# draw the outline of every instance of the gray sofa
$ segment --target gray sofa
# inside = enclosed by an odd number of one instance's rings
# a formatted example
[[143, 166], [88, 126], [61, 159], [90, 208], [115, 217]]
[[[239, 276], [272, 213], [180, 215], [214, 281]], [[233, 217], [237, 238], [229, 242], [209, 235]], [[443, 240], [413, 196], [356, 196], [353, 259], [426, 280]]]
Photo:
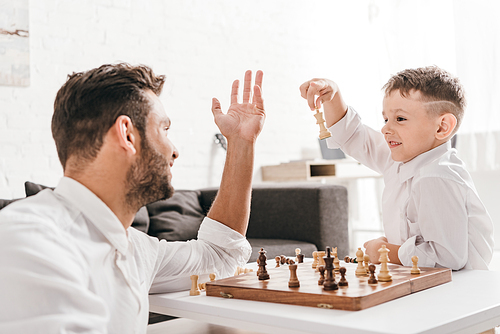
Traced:
[[[338, 247], [338, 254], [343, 257], [348, 254], [348, 227], [347, 190], [341, 186], [315, 183], [303, 183], [297, 184], [282, 183], [274, 184], [257, 185], [253, 187], [250, 219], [247, 233], [247, 237], [252, 247], [251, 263], [257, 259], [260, 248], [265, 248], [269, 260], [279, 255], [293, 256], [296, 248], [300, 248], [307, 257], [311, 257], [312, 252], [319, 249], [324, 250], [327, 246]], [[217, 188], [194, 190], [177, 190], [172, 198], [147, 205], [139, 210], [133, 223], [134, 227], [152, 236], [171, 241], [179, 241], [195, 239], [202, 220], [208, 211], [217, 193]], [[26, 195], [30, 196], [47, 187], [30, 182], [25, 182]], [[14, 200], [0, 200], [0, 209], [8, 204]]]

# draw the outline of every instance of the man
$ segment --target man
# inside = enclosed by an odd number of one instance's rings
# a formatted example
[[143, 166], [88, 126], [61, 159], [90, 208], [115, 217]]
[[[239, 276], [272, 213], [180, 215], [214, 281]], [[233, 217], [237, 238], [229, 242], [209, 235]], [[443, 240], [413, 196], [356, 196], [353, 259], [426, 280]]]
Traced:
[[107, 65], [88, 71], [71, 75], [57, 94], [52, 123], [52, 132], [65, 174], [55, 190], [45, 190], [34, 196], [12, 204], [0, 212], [0, 333], [145, 333], [148, 317], [148, 291], [159, 292], [190, 286], [190, 274], [207, 274], [214, 271], [218, 277], [230, 276], [238, 265], [243, 265], [249, 258], [251, 249], [245, 237], [249, 214], [255, 142], [262, 128], [265, 117], [261, 89], [263, 73], [257, 71], [252, 100], [251, 87], [252, 72], [246, 71], [242, 104], [238, 102], [239, 81], [233, 83], [229, 111], [224, 114], [217, 99], [212, 100], [212, 111], [217, 125], [227, 140], [227, 155], [220, 188], [212, 207], [200, 228], [197, 240], [185, 242], [167, 242], [152, 238], [130, 227], [138, 209], [148, 203], [169, 197], [173, 194], [171, 168], [179, 153], [168, 137], [170, 122], [158, 97], [164, 82], [164, 76], [156, 76], [148, 66]]

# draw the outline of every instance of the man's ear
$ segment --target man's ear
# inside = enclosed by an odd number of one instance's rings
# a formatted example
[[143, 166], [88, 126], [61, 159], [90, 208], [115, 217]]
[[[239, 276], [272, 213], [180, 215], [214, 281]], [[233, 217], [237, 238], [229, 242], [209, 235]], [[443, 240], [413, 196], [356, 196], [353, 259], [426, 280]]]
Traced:
[[457, 123], [457, 119], [454, 115], [450, 113], [445, 113], [447, 114], [444, 114], [439, 117], [439, 121], [438, 128], [435, 135], [436, 139], [440, 140], [444, 140], [451, 136], [456, 127]]
[[132, 154], [137, 154], [137, 148], [139, 144], [139, 139], [138, 141], [139, 136], [137, 130], [134, 126], [130, 118], [126, 115], [122, 115], [118, 117], [113, 126], [118, 138], [119, 145], [124, 149]]

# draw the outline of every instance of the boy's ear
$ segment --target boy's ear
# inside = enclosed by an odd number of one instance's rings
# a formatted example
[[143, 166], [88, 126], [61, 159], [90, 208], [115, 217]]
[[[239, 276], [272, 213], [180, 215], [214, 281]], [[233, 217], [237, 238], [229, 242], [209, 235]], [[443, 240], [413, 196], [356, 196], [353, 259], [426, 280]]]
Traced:
[[457, 124], [457, 120], [455, 116], [454, 115], [450, 113], [445, 113], [447, 114], [444, 114], [439, 117], [439, 121], [438, 128], [435, 134], [436, 139], [440, 140], [444, 140], [451, 136]]
[[132, 154], [137, 154], [137, 148], [139, 144], [138, 139], [138, 133], [131, 120], [128, 116], [122, 115], [118, 117], [113, 126], [113, 128], [117, 135], [119, 145], [128, 152]]

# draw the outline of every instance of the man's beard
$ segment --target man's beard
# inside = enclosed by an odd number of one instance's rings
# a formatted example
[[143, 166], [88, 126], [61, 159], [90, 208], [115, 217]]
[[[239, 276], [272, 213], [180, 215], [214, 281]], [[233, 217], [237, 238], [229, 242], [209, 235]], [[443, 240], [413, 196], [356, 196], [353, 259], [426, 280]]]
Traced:
[[142, 152], [140, 157], [129, 169], [127, 173], [127, 191], [125, 199], [128, 206], [135, 210], [147, 204], [160, 200], [169, 198], [173, 195], [174, 190], [168, 178], [169, 162], [166, 156], [163, 155], [150, 146], [146, 138], [143, 142]]

